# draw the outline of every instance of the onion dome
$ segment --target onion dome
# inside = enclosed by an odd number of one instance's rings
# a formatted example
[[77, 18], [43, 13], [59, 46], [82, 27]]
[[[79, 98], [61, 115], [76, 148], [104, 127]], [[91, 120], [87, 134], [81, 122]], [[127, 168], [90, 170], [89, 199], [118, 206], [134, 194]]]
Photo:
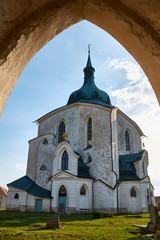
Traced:
[[94, 73], [95, 69], [92, 66], [90, 55], [90, 48], [88, 52], [88, 57], [87, 64], [83, 71], [84, 71], [84, 81], [83, 86], [79, 89], [75, 91], [70, 95], [67, 105], [77, 102], [81, 102], [90, 103], [96, 104], [108, 107], [112, 107], [109, 96], [108, 95], [105, 91], [100, 90], [95, 84], [94, 79]]

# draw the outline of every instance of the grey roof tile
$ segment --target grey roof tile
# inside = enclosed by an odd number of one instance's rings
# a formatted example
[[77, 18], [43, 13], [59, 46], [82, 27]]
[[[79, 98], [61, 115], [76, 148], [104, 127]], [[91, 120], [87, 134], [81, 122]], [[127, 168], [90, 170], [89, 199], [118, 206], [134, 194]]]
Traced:
[[43, 198], [51, 198], [51, 191], [48, 190], [41, 187], [35, 183], [32, 179], [27, 176], [24, 176], [6, 185], [9, 186], [19, 189], [24, 190], [29, 193], [35, 196]]
[[141, 160], [144, 152], [144, 150], [138, 153], [122, 155], [119, 156], [119, 163], [120, 179], [122, 181], [130, 181], [134, 180], [137, 181], [141, 179], [137, 176], [135, 167], [134, 162], [139, 161]]

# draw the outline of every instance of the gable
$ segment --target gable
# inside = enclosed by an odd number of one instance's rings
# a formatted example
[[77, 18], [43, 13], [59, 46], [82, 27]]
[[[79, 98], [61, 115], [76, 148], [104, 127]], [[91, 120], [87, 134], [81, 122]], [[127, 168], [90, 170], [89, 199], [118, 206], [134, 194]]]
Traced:
[[65, 171], [66, 172], [62, 171], [60, 172], [55, 174], [51, 179], [51, 180], [60, 179], [76, 179], [78, 178], [74, 175]]

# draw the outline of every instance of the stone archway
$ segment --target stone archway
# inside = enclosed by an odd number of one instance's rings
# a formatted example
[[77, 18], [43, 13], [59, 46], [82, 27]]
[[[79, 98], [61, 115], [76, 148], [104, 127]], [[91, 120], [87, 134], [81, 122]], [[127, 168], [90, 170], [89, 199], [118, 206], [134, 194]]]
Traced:
[[106, 0], [75, 0], [44, 0], [36, 1], [32, 0], [26, 1], [19, 0], [15, 1], [8, 1], [2, 0], [0, 4], [1, 13], [0, 20], [0, 27], [1, 31], [0, 36], [0, 54], [1, 58], [0, 79], [0, 117], [5, 104], [5, 103], [10, 93], [22, 71], [30, 60], [44, 45], [58, 34], [70, 26], [84, 19], [99, 26], [110, 34], [123, 45], [138, 62], [148, 77], [160, 103], [160, 76], [159, 72], [160, 66], [160, 29], [159, 31], [160, 21], [159, 17], [160, 11], [160, 0], [133, 0]]

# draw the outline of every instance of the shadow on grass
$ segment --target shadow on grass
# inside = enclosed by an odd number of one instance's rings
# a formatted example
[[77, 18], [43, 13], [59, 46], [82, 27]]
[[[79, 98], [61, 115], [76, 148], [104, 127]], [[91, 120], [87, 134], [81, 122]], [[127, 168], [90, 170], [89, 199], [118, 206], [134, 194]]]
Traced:
[[[47, 223], [47, 220], [48, 216], [53, 215], [53, 213], [39, 213], [19, 212], [15, 212], [1, 211], [0, 214], [0, 226], [5, 228], [6, 227], [11, 227], [9, 228], [16, 227], [31, 226], [31, 227], [35, 224], [43, 224]], [[93, 219], [92, 214], [80, 214], [82, 215], [77, 214], [73, 214], [71, 215], [60, 215], [60, 221], [63, 222], [83, 221], [93, 221], [98, 219]]]
[[33, 232], [39, 231], [43, 231], [43, 230], [47, 231], [48, 229], [48, 231], [52, 230], [56, 230], [58, 228], [48, 228], [47, 226], [35, 227], [32, 225], [31, 224], [30, 229], [27, 229], [24, 231], [29, 232], [35, 231]]
[[[47, 217], [51, 215], [53, 215], [53, 213], [42, 213], [20, 212], [16, 212], [0, 211], [0, 226], [3, 227], [20, 227], [31, 226], [31, 227], [35, 224], [43, 224], [47, 223]], [[69, 215], [60, 215], [60, 222], [64, 222], [66, 223], [68, 222], [81, 221], [83, 222], [83, 225], [85, 225], [85, 221], [96, 221], [99, 219], [93, 219], [93, 215], [91, 214], [73, 214]], [[141, 215], [121, 215], [124, 216], [126, 218], [136, 218], [136, 216], [138, 216], [137, 218], [142, 218], [142, 216]], [[108, 224], [112, 223], [114, 217], [112, 218], [106, 218]], [[143, 216], [143, 218], [149, 216], [145, 215], [147, 216]], [[120, 215], [119, 215], [120, 217], [122, 216]], [[87, 223], [86, 226], [87, 228]]]
[[142, 238], [133, 237], [131, 238], [126, 239], [128, 240], [140, 240]]

